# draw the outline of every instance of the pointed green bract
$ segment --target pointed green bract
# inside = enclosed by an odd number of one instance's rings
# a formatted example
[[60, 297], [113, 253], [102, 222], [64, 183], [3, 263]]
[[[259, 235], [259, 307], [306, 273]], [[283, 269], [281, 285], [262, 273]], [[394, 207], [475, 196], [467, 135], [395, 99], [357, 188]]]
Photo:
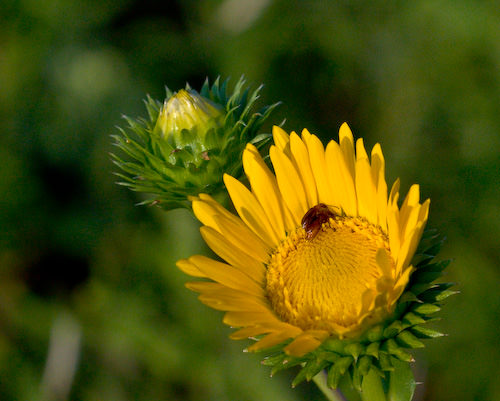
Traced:
[[135, 191], [147, 193], [151, 196], [142, 204], [157, 204], [167, 210], [182, 207], [191, 208], [188, 196], [195, 196], [203, 192], [211, 195], [225, 203], [226, 193], [223, 189], [223, 174], [227, 173], [239, 179], [242, 175], [242, 153], [247, 143], [252, 143], [259, 149], [270, 140], [271, 135], [259, 133], [259, 129], [279, 103], [273, 104], [254, 111], [261, 87], [250, 91], [242, 78], [237, 82], [232, 92], [227, 91], [228, 81], [221, 82], [218, 78], [211, 87], [207, 79], [199, 93], [188, 86], [175, 93], [167, 89], [167, 96], [163, 103], [150, 97], [145, 100], [148, 118], [144, 119], [125, 118], [129, 126], [121, 130], [119, 134], [113, 136], [115, 145], [121, 150], [121, 154], [112, 154], [113, 161], [122, 171], [116, 174], [122, 180], [118, 183]]

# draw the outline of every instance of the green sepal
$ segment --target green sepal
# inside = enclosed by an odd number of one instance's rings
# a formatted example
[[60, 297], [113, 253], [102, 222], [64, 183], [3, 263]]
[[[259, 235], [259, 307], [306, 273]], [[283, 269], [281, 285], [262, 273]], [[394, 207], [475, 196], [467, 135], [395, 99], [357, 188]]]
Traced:
[[351, 355], [354, 359], [356, 362], [364, 347], [359, 343], [351, 343], [347, 345], [346, 345], [344, 349], [344, 353]]
[[362, 374], [360, 375], [365, 376], [368, 372], [369, 371], [371, 366], [372, 366], [372, 357], [367, 355], [363, 355], [365, 356], [360, 357], [357, 363], [357, 370]]
[[407, 292], [404, 292], [398, 301], [398, 306], [406, 307], [408, 305], [404, 305], [413, 302], [421, 303], [422, 302], [420, 299], [419, 300], [415, 294], [409, 291], [405, 291]]
[[285, 354], [286, 358], [284, 358], [282, 362], [275, 365], [273, 367], [271, 370], [271, 376], [273, 376], [279, 371], [300, 365], [303, 361], [301, 358], [295, 358]]
[[410, 312], [409, 312], [405, 314], [402, 321], [408, 324], [408, 326], [412, 326], [425, 323], [427, 321], [420, 316], [414, 313]]
[[410, 332], [410, 331], [406, 330], [397, 335], [396, 337], [396, 341], [401, 345], [405, 347], [414, 349], [417, 348], [422, 348], [426, 346], [415, 336]]
[[361, 397], [363, 401], [387, 401], [386, 394], [385, 394], [381, 378], [380, 376], [374, 368], [373, 368], [364, 376], [361, 388]]
[[440, 307], [434, 304], [429, 303], [425, 303], [423, 304], [419, 304], [412, 308], [412, 311], [420, 315], [427, 315], [439, 312], [441, 309]]
[[306, 380], [309, 381], [320, 372], [327, 366], [329, 365], [328, 361], [322, 360], [316, 360], [308, 363], [305, 368], [304, 368]]
[[303, 381], [305, 380], [309, 381], [321, 371], [329, 364], [328, 361], [321, 360], [315, 359], [317, 360], [312, 360], [304, 364], [303, 368], [299, 372], [294, 379], [292, 383], [292, 387], [295, 387]]
[[382, 345], [382, 349], [386, 351], [390, 354], [403, 361], [409, 362], [414, 360], [412, 356], [403, 350], [397, 343], [394, 339], [389, 339]]
[[431, 288], [419, 295], [419, 299], [427, 303], [433, 303], [442, 301], [450, 296], [454, 295], [459, 293], [459, 291], [448, 290], [444, 289], [437, 289]]
[[443, 275], [442, 271], [429, 271], [425, 269], [420, 269], [418, 270], [412, 274], [410, 281], [410, 285], [425, 283], [428, 283], [433, 281], [437, 279]]
[[393, 363], [392, 365], [391, 359], [388, 353], [386, 352], [380, 352], [379, 355], [379, 364], [383, 372], [384, 371], [390, 371], [394, 370]]
[[394, 337], [403, 330], [403, 325], [401, 321], [393, 321], [383, 332], [383, 337], [386, 338], [392, 338]]
[[366, 354], [374, 357], [378, 359], [379, 357], [379, 353], [380, 343], [378, 342], [373, 342], [368, 345], [365, 352]]
[[350, 375], [352, 379], [352, 384], [353, 386], [356, 391], [361, 392], [361, 387], [363, 378], [359, 369], [355, 369], [352, 365], [350, 368]]
[[350, 366], [353, 362], [353, 358], [349, 356], [340, 358], [329, 368], [328, 372], [327, 381], [327, 385], [331, 388], [337, 388], [340, 380]]
[[333, 338], [329, 338], [323, 343], [323, 347], [329, 351], [332, 351], [343, 355], [345, 346], [347, 345], [346, 342], [339, 339]]
[[394, 358], [392, 360], [394, 370], [389, 375], [389, 388], [387, 397], [388, 401], [412, 401], [413, 396], [416, 385], [412, 371], [409, 363], [400, 361]]
[[380, 341], [383, 337], [384, 329], [382, 325], [377, 325], [367, 330], [366, 335], [365, 335], [370, 342], [375, 342]]
[[415, 326], [411, 328], [411, 331], [416, 337], [421, 338], [435, 338], [444, 336], [444, 334], [434, 330], [428, 328], [423, 326]]
[[274, 366], [278, 364], [283, 364], [283, 363], [288, 356], [284, 353], [280, 353], [272, 356], [269, 356], [265, 358], [260, 363], [266, 366]]

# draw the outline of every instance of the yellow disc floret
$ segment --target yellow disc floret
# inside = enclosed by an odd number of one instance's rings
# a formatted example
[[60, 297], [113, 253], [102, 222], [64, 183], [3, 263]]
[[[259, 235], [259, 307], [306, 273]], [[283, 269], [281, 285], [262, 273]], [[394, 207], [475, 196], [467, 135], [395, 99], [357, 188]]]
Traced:
[[276, 313], [285, 321], [306, 330], [311, 329], [318, 329], [340, 334], [357, 329], [367, 311], [363, 310], [363, 300], [376, 294], [378, 280], [383, 277], [383, 272], [377, 262], [377, 254], [382, 249], [389, 251], [387, 236], [377, 227], [368, 223], [362, 219], [343, 216], [335, 216], [328, 219], [313, 238], [309, 238], [304, 228], [299, 228], [288, 236], [277, 248], [272, 255], [267, 271], [267, 295]]

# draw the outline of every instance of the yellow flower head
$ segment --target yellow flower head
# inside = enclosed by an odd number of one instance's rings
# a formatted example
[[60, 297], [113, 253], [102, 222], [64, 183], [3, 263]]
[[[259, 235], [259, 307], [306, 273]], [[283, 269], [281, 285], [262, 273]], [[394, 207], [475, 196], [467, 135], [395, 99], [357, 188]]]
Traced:
[[369, 160], [361, 138], [355, 144], [348, 125], [343, 123], [339, 133], [339, 142], [331, 141], [325, 149], [319, 139], [304, 129], [300, 138], [294, 131], [289, 135], [277, 126], [273, 129], [274, 144], [269, 151], [275, 174], [271, 172], [254, 146], [248, 144], [243, 155], [244, 169], [252, 189], [226, 174], [224, 181], [239, 217], [233, 215], [204, 193], [193, 199], [193, 211], [202, 224], [201, 233], [207, 243], [226, 263], [201, 256], [195, 256], [178, 262], [178, 268], [193, 276], [209, 278], [213, 281], [189, 283], [188, 287], [201, 293], [200, 300], [213, 308], [225, 311], [224, 323], [241, 329], [231, 336], [236, 339], [265, 335], [248, 350], [259, 350], [293, 339], [285, 348], [286, 353], [299, 356], [314, 350], [327, 338], [347, 338], [359, 335], [366, 328], [385, 319], [393, 312], [396, 302], [407, 285], [413, 268], [410, 263], [421, 237], [428, 216], [429, 200], [419, 204], [419, 186], [414, 184], [399, 209], [399, 180], [394, 184], [388, 197], [385, 176], [385, 164], [380, 145], [375, 145]]

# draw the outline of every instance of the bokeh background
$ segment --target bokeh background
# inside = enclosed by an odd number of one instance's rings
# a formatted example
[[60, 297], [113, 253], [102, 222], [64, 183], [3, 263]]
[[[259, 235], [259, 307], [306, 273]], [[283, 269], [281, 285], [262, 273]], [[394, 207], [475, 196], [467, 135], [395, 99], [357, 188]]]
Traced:
[[284, 101], [272, 120], [278, 124], [286, 116], [286, 130], [308, 128], [326, 141], [336, 136], [341, 122], [348, 121], [356, 137], [363, 137], [369, 148], [380, 141], [386, 157], [389, 183], [400, 176], [404, 193], [412, 183], [420, 183], [423, 197], [432, 199], [430, 225], [448, 236], [441, 257], [454, 259], [445, 280], [457, 282], [462, 294], [450, 299], [434, 327], [450, 335], [430, 342], [417, 356], [418, 400], [500, 400], [499, 294], [500, 226], [500, 8], [497, 1], [450, 0], [382, 1], [292, 1], [281, 0], [165, 1], [140, 0], [1, 0], [0, 11], [0, 400], [206, 400], [313, 400], [322, 398], [312, 383], [290, 389], [291, 371], [269, 378], [268, 368], [259, 365], [259, 356], [241, 353], [247, 343], [228, 340], [230, 330], [221, 323], [222, 314], [205, 307], [182, 285], [189, 279], [174, 267], [176, 259], [207, 250], [200, 241], [197, 222], [185, 211], [163, 212], [155, 208], [138, 207], [141, 196], [116, 185], [109, 153], [113, 151], [110, 136], [125, 124], [121, 115], [146, 116], [143, 100], [147, 94], [163, 100], [166, 86], [176, 91], [188, 83], [198, 89], [206, 78], [231, 77], [233, 84], [243, 73], [254, 87], [263, 82], [262, 104]]

